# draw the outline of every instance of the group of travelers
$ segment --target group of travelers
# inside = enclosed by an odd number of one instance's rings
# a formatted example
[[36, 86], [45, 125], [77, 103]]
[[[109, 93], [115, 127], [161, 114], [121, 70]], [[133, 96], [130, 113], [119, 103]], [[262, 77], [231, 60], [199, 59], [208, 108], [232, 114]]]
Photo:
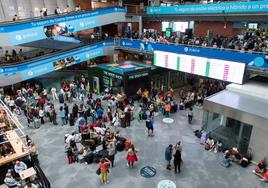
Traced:
[[[166, 169], [169, 170], [171, 170], [171, 163], [172, 157], [173, 157], [174, 169], [175, 173], [180, 173], [181, 171], [181, 166], [183, 163], [183, 161], [181, 155], [182, 149], [182, 145], [181, 141], [178, 141], [175, 145], [174, 147], [171, 143], [166, 149], [165, 152], [165, 160], [167, 161], [167, 165]], [[175, 151], [174, 155], [173, 155], [173, 151]]]
[[245, 51], [254, 52], [260, 52], [267, 53], [268, 49], [267, 29], [249, 29], [239, 35], [231, 37], [227, 37], [219, 35], [214, 35], [216, 36], [209, 35], [205, 37], [200, 37], [196, 36], [194, 37], [186, 34], [180, 33], [180, 36], [175, 32], [170, 35], [169, 37], [164, 34], [164, 32], [160, 33], [156, 31], [146, 31], [141, 35], [137, 32], [130, 33], [126, 32], [124, 35], [124, 37], [136, 39], [140, 39], [149, 42], [157, 42], [166, 44], [185, 45], [190, 45], [204, 47], [208, 47], [216, 49], [222, 49], [220, 50], [226, 49], [235, 50], [245, 52]]
[[[0, 97], [12, 111], [18, 114], [23, 113], [27, 118], [29, 127], [33, 124], [43, 124], [49, 121], [55, 125], [59, 124], [63, 126], [67, 124], [71, 126], [75, 126], [75, 131], [65, 136], [65, 147], [68, 163], [81, 162], [88, 164], [95, 162], [99, 163], [99, 168], [96, 173], [100, 175], [101, 183], [108, 183], [108, 178], [109, 168], [114, 166], [115, 155], [119, 152], [125, 150], [127, 163], [130, 168], [134, 168], [134, 163], [138, 161], [137, 154], [140, 150], [135, 148], [130, 139], [123, 138], [118, 130], [118, 127], [130, 127], [132, 119], [140, 122], [144, 120], [148, 132], [148, 136], [154, 136], [154, 118], [161, 112], [164, 117], [168, 117], [177, 111], [178, 107], [175, 97], [175, 92], [171, 87], [166, 91], [153, 89], [149, 91], [146, 89], [142, 90], [141, 87], [137, 92], [136, 97], [128, 98], [123, 92], [116, 95], [109, 92], [105, 92], [98, 95], [93, 94], [89, 89], [88, 82], [82, 77], [80, 81], [63, 82], [59, 91], [53, 86], [49, 92], [39, 84], [28, 84], [16, 91], [5, 90], [0, 89]], [[207, 96], [225, 87], [222, 83], [205, 81], [196, 87], [192, 87], [187, 93], [183, 90], [179, 90], [179, 108], [186, 109], [189, 123], [191, 123], [193, 116], [193, 105], [202, 105], [202, 98]], [[182, 157], [182, 144], [180, 140], [174, 147], [171, 143], [165, 150], [165, 159], [167, 163], [166, 169], [171, 170], [171, 162], [173, 158], [174, 169], [175, 173], [180, 173], [183, 162]], [[226, 167], [230, 167], [231, 162], [238, 161], [239, 165], [244, 163], [243, 157], [238, 158], [238, 151], [234, 149], [230, 149], [225, 152], [221, 164]], [[209, 151], [220, 152], [224, 151], [222, 140], [214, 141], [210, 136], [204, 140], [205, 149]], [[56, 101], [61, 104], [57, 110], [55, 106]], [[135, 107], [134, 100], [138, 100], [138, 106]], [[262, 173], [262, 179], [265, 180], [265, 173]], [[83, 143], [80, 149], [78, 143]], [[72, 104], [72, 110], [68, 109]], [[258, 169], [255, 174], [259, 174]]]

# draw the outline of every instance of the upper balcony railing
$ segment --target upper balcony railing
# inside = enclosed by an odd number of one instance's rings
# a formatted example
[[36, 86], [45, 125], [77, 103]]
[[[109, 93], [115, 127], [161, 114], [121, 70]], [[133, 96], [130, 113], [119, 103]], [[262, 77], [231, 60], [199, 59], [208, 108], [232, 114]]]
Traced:
[[59, 14], [50, 14], [46, 16], [33, 16], [28, 18], [20, 19], [18, 14], [18, 19], [14, 20], [6, 21], [0, 21], [0, 26], [8, 25], [12, 24], [16, 24], [28, 22], [40, 21], [52, 18], [64, 17], [65, 16], [70, 16], [83, 13], [88, 13], [99, 10], [102, 10], [114, 8], [121, 8], [118, 6], [109, 6], [105, 7], [94, 7], [88, 10], [80, 10], [74, 11], [76, 10], [65, 12], [63, 12]]
[[147, 15], [189, 15], [210, 14], [236, 14], [240, 13], [241, 14], [264, 13], [268, 13], [268, 1], [264, 0], [259, 0], [261, 1], [254, 0], [256, 1], [233, 1], [223, 2], [209, 3], [206, 1], [201, 1], [207, 3], [197, 4], [178, 4], [170, 6], [155, 6], [147, 7], [146, 12]]

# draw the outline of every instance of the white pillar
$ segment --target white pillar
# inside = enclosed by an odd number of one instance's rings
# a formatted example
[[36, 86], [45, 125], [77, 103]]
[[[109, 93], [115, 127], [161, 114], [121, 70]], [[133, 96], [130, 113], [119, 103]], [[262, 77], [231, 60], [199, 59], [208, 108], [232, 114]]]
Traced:
[[139, 16], [139, 35], [141, 36], [143, 32], [142, 18], [142, 16]]

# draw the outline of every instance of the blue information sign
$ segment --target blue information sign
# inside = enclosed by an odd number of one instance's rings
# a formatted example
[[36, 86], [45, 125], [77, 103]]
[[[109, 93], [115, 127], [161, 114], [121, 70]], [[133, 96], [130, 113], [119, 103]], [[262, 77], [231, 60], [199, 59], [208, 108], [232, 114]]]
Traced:
[[164, 14], [175, 14], [186, 15], [191, 14], [195, 15], [200, 14], [209, 14], [230, 13], [259, 13], [268, 12], [268, 1], [264, 0], [259, 0], [261, 1], [257, 1], [247, 2], [248, 1], [240, 2], [219, 3], [207, 4], [201, 4], [187, 5], [167, 6], [163, 6], [147, 7], [147, 14], [149, 15]]

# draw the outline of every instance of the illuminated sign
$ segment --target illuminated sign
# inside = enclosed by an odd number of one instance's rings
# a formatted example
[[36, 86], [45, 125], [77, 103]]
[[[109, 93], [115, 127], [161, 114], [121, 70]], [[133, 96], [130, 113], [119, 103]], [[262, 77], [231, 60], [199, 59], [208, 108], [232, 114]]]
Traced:
[[111, 72], [103, 71], [103, 74], [110, 77], [118, 79], [122, 79], [124, 78], [120, 75], [115, 74]]
[[245, 68], [245, 63], [241, 63], [230, 61], [200, 57], [182, 54], [171, 53], [167, 52], [159, 51], [154, 51], [154, 65], [165, 68], [167, 68], [184, 72], [212, 78], [225, 81], [241, 84], [243, 80]]
[[134, 79], [144, 77], [149, 75], [149, 73], [147, 72], [142, 73], [132, 74], [128, 76], [130, 80], [131, 79]]

